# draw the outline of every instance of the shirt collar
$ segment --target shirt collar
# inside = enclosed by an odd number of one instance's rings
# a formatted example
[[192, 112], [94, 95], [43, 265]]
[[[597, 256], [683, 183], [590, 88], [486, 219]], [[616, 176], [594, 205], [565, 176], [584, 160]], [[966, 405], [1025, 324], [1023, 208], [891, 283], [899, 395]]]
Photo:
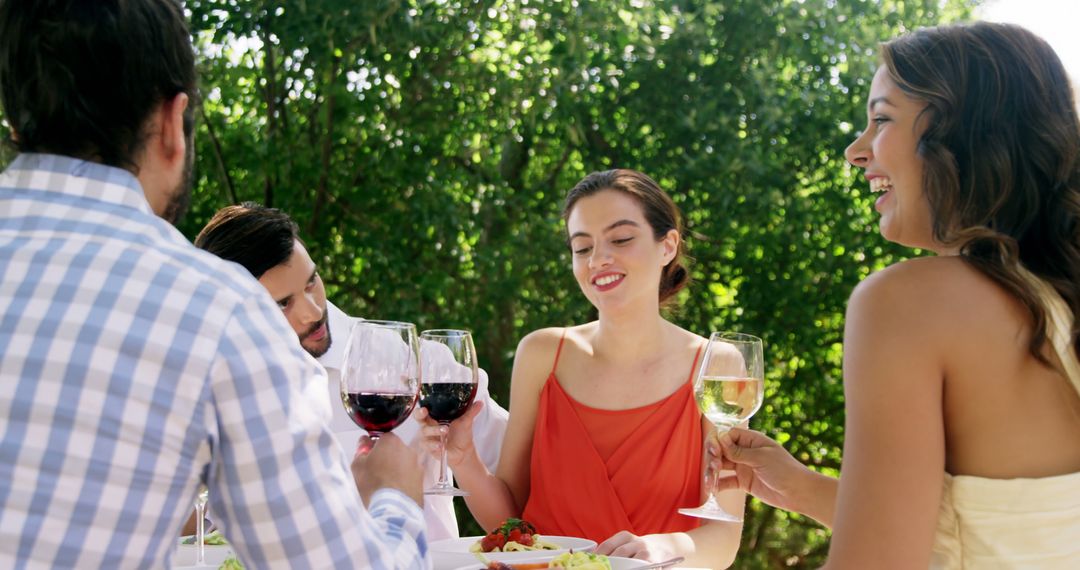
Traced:
[[132, 173], [124, 169], [86, 160], [61, 155], [34, 153], [22, 153], [17, 156], [0, 176], [0, 187], [13, 187], [31, 191], [47, 191], [119, 204], [153, 215], [140, 183]]
[[339, 372], [342, 364], [346, 345], [352, 326], [359, 320], [347, 315], [332, 303], [327, 300], [328, 321], [328, 328], [331, 334], [331, 344], [329, 350], [317, 359], [326, 369]]

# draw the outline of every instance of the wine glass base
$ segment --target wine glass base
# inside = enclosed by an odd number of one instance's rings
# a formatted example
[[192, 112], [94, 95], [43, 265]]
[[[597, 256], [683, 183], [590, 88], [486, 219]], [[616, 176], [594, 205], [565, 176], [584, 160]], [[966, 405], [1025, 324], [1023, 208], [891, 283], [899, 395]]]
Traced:
[[699, 508], [683, 508], [678, 510], [679, 513], [684, 515], [724, 522], [743, 522], [742, 518], [730, 514], [721, 510], [708, 509], [697, 507]]
[[441, 487], [433, 487], [435, 488], [424, 489], [423, 495], [446, 496], [464, 497], [470, 495], [470, 493], [453, 487], [439, 488]]

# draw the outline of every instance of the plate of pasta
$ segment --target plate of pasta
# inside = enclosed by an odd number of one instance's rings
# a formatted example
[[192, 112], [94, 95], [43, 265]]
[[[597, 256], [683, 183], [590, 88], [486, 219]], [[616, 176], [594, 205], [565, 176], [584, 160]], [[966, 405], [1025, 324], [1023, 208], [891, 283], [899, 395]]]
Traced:
[[431, 554], [437, 568], [454, 568], [477, 561], [476, 552], [493, 561], [510, 562], [525, 560], [550, 559], [570, 551], [591, 552], [596, 546], [595, 542], [584, 538], [540, 535], [532, 525], [519, 519], [507, 519], [501, 525], [484, 536], [461, 537], [435, 541], [429, 545]]
[[649, 565], [647, 561], [618, 557], [611, 557], [592, 553], [574, 552], [567, 552], [550, 559], [538, 559], [532, 558], [509, 563], [493, 561], [486, 566], [478, 562], [463, 566], [454, 570], [536, 570], [549, 569], [592, 570], [631, 570]]

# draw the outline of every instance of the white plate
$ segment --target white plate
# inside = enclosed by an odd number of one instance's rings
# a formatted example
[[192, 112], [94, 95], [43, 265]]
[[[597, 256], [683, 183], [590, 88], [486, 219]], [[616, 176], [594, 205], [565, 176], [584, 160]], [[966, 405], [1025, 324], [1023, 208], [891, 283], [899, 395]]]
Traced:
[[[542, 540], [558, 545], [560, 548], [556, 550], [482, 553], [490, 560], [512, 563], [527, 560], [535, 562], [548, 560], [571, 549], [578, 551], [592, 552], [597, 545], [594, 541], [582, 538], [541, 535]], [[435, 570], [449, 570], [476, 562], [479, 567], [476, 556], [469, 551], [470, 547], [482, 538], [482, 536], [473, 536], [440, 540], [432, 542], [429, 546]]]
[[[648, 565], [647, 561], [640, 560], [621, 557], [608, 557], [612, 570], [630, 570]], [[453, 570], [484, 570], [486, 567], [477, 562], [472, 564], [466, 565]], [[550, 558], [531, 558], [529, 559], [517, 560], [511, 563], [519, 563], [523, 564], [535, 562], [544, 562], [550, 560]]]

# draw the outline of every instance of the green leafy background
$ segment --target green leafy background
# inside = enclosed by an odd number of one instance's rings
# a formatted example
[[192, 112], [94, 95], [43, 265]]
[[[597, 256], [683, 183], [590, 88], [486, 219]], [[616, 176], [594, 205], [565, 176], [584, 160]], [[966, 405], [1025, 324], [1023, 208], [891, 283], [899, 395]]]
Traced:
[[[670, 317], [691, 331], [736, 330], [760, 334], [767, 346], [767, 401], [752, 424], [780, 441], [801, 460], [828, 474], [838, 473], [843, 432], [841, 365], [843, 312], [848, 294], [861, 278], [909, 253], [881, 240], [867, 185], [843, 160], [843, 151], [865, 122], [865, 99], [881, 41], [915, 28], [970, 17], [973, 2], [961, 0], [731, 0], [727, 1], [451, 0], [187, 0], [204, 98], [197, 136], [196, 191], [182, 230], [192, 238], [217, 208], [248, 199], [284, 209], [297, 219], [334, 302], [353, 315], [414, 321], [420, 327], [472, 328], [496, 399], [505, 405], [514, 350], [519, 338], [535, 328], [581, 323], [595, 317], [573, 280], [559, 214], [565, 192], [587, 172], [615, 167], [641, 169], [668, 190], [687, 215], [694, 282]], [[751, 502], [736, 568], [810, 567], [824, 562], [829, 533], [813, 521]], [[463, 505], [458, 507], [463, 533], [480, 533]]]

